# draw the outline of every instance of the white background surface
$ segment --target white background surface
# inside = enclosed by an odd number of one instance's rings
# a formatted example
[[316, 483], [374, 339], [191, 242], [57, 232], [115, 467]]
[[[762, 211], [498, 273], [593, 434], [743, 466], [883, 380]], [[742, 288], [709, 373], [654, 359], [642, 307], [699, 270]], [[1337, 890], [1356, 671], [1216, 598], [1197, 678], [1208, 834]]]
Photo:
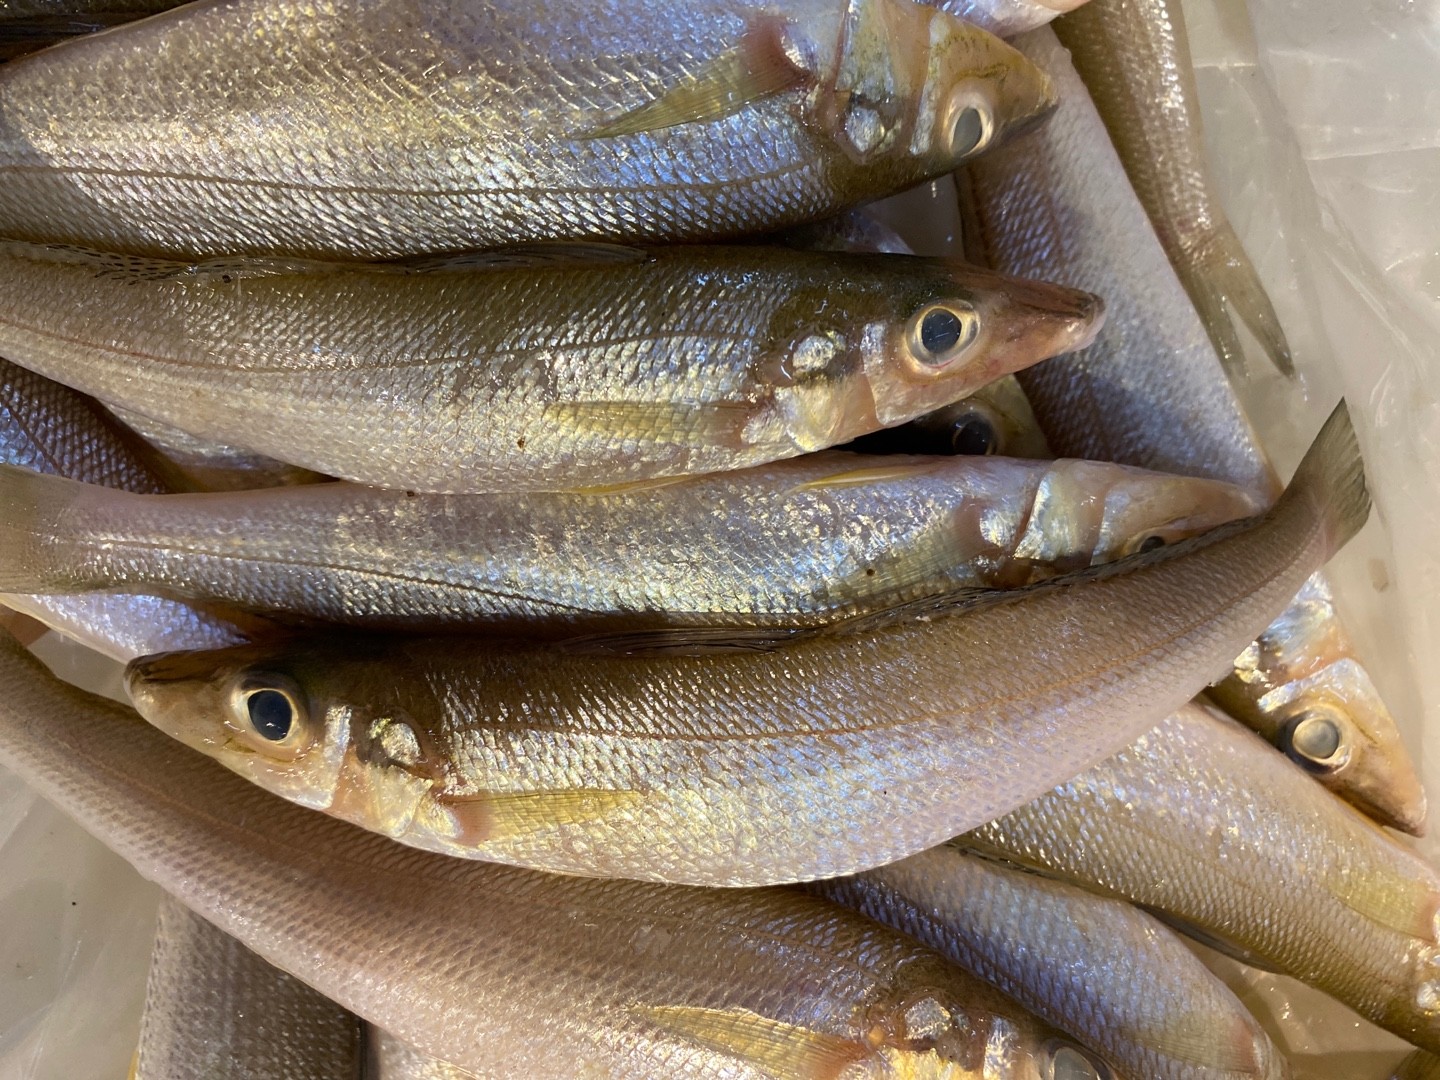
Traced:
[[[1302, 384], [1285, 384], [1257, 364], [1244, 396], [1285, 475], [1339, 395], [1352, 402], [1376, 499], [1377, 519], [1333, 565], [1342, 606], [1364, 656], [1421, 764], [1433, 801], [1440, 785], [1440, 479], [1440, 8], [1435, 0], [1250, 0], [1186, 0], [1214, 174], [1222, 198], [1271, 292], [1297, 358]], [[122, 1078], [134, 1049], [154, 917], [155, 891], [67, 820], [0, 774], [0, 1033], [0, 1080]], [[1300, 1078], [1381, 1079], [1399, 1055], [1397, 1042], [1312, 992], [1275, 977], [1251, 976], [1248, 994], [1294, 1057]], [[916, 200], [948, 216], [944, 198]]]

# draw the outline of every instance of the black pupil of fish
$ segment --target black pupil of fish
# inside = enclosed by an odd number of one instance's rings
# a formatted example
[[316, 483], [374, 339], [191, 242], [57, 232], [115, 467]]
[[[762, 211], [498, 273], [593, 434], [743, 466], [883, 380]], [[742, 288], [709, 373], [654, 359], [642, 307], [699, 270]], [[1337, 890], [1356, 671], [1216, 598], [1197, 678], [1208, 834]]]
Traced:
[[262, 737], [272, 741], [283, 741], [291, 731], [294, 719], [294, 709], [288, 697], [279, 691], [271, 690], [260, 690], [250, 695], [247, 701], [248, 714], [253, 727]]
[[951, 439], [953, 453], [960, 455], [984, 456], [992, 453], [995, 447], [995, 434], [993, 428], [985, 419], [978, 417], [970, 417], [959, 423], [955, 429]]
[[925, 314], [921, 326], [921, 343], [925, 350], [933, 356], [942, 356], [950, 351], [959, 342], [963, 329], [961, 319], [954, 312], [944, 309], [937, 309]]
[[1140, 545], [1139, 549], [1142, 553], [1156, 550], [1165, 546], [1165, 541], [1161, 536], [1153, 535], [1146, 538]]
[[952, 153], [958, 155], [968, 154], [974, 150], [981, 140], [983, 133], [983, 123], [979, 111], [971, 106], [961, 111], [956, 120], [952, 134]]

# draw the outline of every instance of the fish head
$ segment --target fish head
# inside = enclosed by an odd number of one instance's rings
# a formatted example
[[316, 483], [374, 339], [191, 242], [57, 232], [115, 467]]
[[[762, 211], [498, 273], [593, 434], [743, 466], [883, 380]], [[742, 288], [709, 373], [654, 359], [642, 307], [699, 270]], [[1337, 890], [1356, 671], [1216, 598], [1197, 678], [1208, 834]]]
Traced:
[[918, 958], [899, 970], [897, 981], [866, 1011], [864, 1040], [871, 1053], [840, 1074], [845, 1078], [880, 1077], [897, 1080], [980, 1080], [985, 1077], [1002, 1076], [1016, 1080], [1120, 1080], [1104, 1062], [979, 984], [962, 988], [947, 965]]
[[1423, 835], [1426, 816], [1426, 796], [1391, 715], [1364, 666], [1355, 657], [1339, 623], [1328, 587], [1319, 576], [1311, 578], [1286, 611], [1237, 659], [1233, 674], [1211, 691], [1230, 713], [1259, 731], [1324, 785], [1377, 821], [1415, 835]]
[[904, 0], [851, 0], [844, 12], [837, 50], [820, 69], [809, 107], [809, 122], [822, 130], [848, 160], [875, 172], [891, 172], [896, 189], [951, 171], [969, 159], [1032, 125], [1054, 108], [1057, 98], [1050, 78], [1022, 54], [992, 34], [937, 8]]
[[891, 450], [934, 455], [995, 456], [1010, 458], [1049, 459], [1051, 455], [1022, 388], [1014, 376], [1007, 375], [979, 389], [961, 400], [921, 416], [895, 432], [896, 439]]
[[426, 728], [400, 707], [402, 695], [412, 709], [425, 696], [403, 695], [386, 666], [367, 663], [364, 647], [300, 650], [278, 643], [198, 652], [170, 653], [136, 659], [126, 668], [126, 687], [136, 708], [150, 723], [256, 784], [292, 802], [325, 811], [393, 836], [404, 832], [431, 788], [440, 767]]

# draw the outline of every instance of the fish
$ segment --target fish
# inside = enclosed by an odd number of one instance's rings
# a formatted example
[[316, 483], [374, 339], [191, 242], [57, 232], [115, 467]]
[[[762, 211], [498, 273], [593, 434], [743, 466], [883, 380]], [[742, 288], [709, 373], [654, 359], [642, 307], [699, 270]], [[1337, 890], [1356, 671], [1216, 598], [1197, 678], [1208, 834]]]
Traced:
[[1089, 340], [1103, 320], [1103, 303], [1088, 293], [1004, 278], [943, 260], [744, 247], [652, 249], [566, 245], [485, 253], [397, 267], [233, 259], [186, 265], [0, 241], [0, 351], [16, 362], [94, 396], [211, 441], [235, 445], [328, 475], [383, 487], [443, 493], [573, 489], [739, 468], [823, 448], [950, 403], [1003, 374]]
[[1007, 376], [984, 386], [967, 397], [903, 424], [871, 433], [843, 445], [840, 449], [869, 454], [912, 454], [997, 456], [1038, 460], [1053, 459], [1022, 388], [1014, 376]]
[[[1030, 369], [1020, 381], [1052, 448], [1061, 455], [1115, 461], [1172, 473], [1221, 479], [1272, 495], [1279, 483], [1191, 305], [1145, 218], [1084, 87], [1050, 29], [1017, 38], [1016, 44], [1052, 77], [1064, 99], [1056, 115], [1021, 148], [1003, 150], [966, 170], [965, 191], [980, 226], [976, 251], [999, 270], [1014, 274], [1043, 272], [1108, 297], [1107, 321], [1092, 346]], [[1332, 755], [1309, 763], [1318, 780], [1382, 823], [1413, 833], [1424, 832], [1425, 794], [1396, 726], [1333, 609], [1331, 587], [1322, 575], [1312, 580], [1259, 646], [1246, 649], [1218, 691], [1235, 714], [1281, 734], [1295, 730], [1291, 721], [1310, 708], [1325, 715], [1308, 746], [1325, 750], [1334, 723], [1342, 743]]]
[[0, 465], [0, 590], [33, 592], [136, 591], [224, 605], [282, 620], [292, 617], [377, 630], [472, 630], [561, 638], [610, 630], [690, 626], [807, 627], [882, 610], [950, 590], [1016, 587], [1181, 539], [1259, 512], [1261, 502], [1231, 485], [1077, 461], [1046, 462], [976, 457], [872, 457], [830, 451], [741, 471], [578, 494], [427, 495], [341, 483], [217, 494], [143, 496]]
[[1203, 688], [1369, 513], [1362, 468], [1344, 404], [1328, 420], [1283, 497], [1267, 512], [1179, 542], [1018, 590], [989, 591], [979, 603], [967, 589], [806, 632], [756, 641], [738, 629], [603, 636], [555, 645], [382, 635], [364, 639], [323, 633], [267, 645], [143, 658], [126, 667], [127, 692], [146, 720], [272, 792], [420, 848], [559, 872], [714, 886], [770, 885], [855, 872], [911, 855], [1021, 805], [1119, 749]]
[[658, 0], [607, 5], [577, 22], [572, 6], [528, 0], [369, 0], [348, 4], [255, 0], [249, 3], [197, 3], [22, 59], [0, 70], [0, 236], [183, 259], [250, 254], [376, 260], [561, 239], [661, 242], [717, 240], [782, 228], [913, 186], [1039, 122], [1055, 102], [1045, 79], [1000, 39], [943, 12], [905, 0], [689, 0], [681, 6]]
[[273, 798], [145, 724], [127, 707], [66, 686], [8, 639], [0, 639], [0, 760], [191, 910], [281, 970], [423, 1053], [474, 1071], [526, 1077], [675, 1077], [900, 1076], [934, 1080], [1050, 1080], [1054, 1061], [1093, 1063], [1077, 1080], [1110, 1080], [1104, 1064], [985, 985], [907, 937], [827, 902], [787, 889], [718, 891], [559, 876], [423, 853]]
[[924, 0], [931, 5], [1004, 38], [1009, 38], [1049, 23], [1058, 16], [1077, 7], [1087, 0]]
[[494, 1074], [482, 1074], [462, 1069], [450, 1063], [421, 1054], [382, 1030], [372, 1027], [367, 1031], [367, 1052], [370, 1072], [365, 1075], [376, 1080], [489, 1080]]
[[1288, 974], [1323, 991], [1385, 1028], [1425, 1049], [1440, 1049], [1440, 873], [1365, 817], [1309, 780], [1251, 732], [1200, 705], [1188, 705], [1116, 756], [1020, 809], [966, 834], [958, 842], [989, 854], [1140, 905], [1252, 964]]
[[1055, 22], [1054, 31], [1086, 86], [1158, 238], [1191, 299], [1222, 362], [1233, 375], [1244, 374], [1245, 354], [1230, 312], [1242, 319], [1277, 370], [1293, 378], [1294, 364], [1279, 318], [1260, 278], [1213, 191], [1206, 163], [1198, 96], [1180, 0], [1094, 0]]
[[1169, 929], [1138, 908], [947, 845], [856, 876], [813, 883], [807, 889], [911, 935], [988, 982], [1098, 1054], [1126, 1076], [1162, 1080], [1279, 1080], [1289, 1076], [1288, 1064], [1241, 1002]]
[[[0, 359], [0, 463], [135, 493], [155, 494], [166, 490], [161, 478], [150, 468], [141, 451], [99, 406], [72, 390]], [[98, 594], [68, 596], [0, 594], [0, 605], [26, 614], [66, 636], [123, 662], [159, 651], [186, 648], [217, 648], [243, 643], [264, 630], [263, 620], [236, 612], [224, 613], [155, 596]]]
[[180, 1077], [242, 1077], [246, 1080], [362, 1080], [364, 1030], [358, 1018], [268, 962], [167, 895], [161, 902], [133, 1080], [176, 1080]]

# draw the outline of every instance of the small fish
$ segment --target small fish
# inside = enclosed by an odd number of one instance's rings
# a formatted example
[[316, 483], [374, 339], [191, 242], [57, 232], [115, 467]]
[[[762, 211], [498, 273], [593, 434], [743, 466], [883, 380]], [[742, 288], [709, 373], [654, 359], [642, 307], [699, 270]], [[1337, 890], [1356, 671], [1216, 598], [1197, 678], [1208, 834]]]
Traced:
[[560, 239], [667, 242], [725, 239], [784, 227], [913, 186], [1036, 123], [1055, 103], [1046, 79], [1001, 40], [949, 14], [905, 0], [638, 0], [591, 9], [583, 20], [569, 4], [528, 0], [367, 0], [346, 6], [256, 0], [194, 4], [0, 68], [0, 236], [178, 258], [242, 254], [379, 259]]
[[1211, 188], [1205, 158], [1197, 91], [1180, 0], [1093, 0], [1055, 23], [1054, 30], [1088, 89], [1150, 221], [1228, 371], [1236, 375], [1244, 372], [1244, 351], [1230, 315], [1231, 308], [1246, 323], [1273, 364], [1285, 375], [1294, 375], [1294, 365], [1282, 327], [1266, 291]]
[[403, 630], [487, 629], [536, 637], [670, 626], [807, 626], [874, 612], [949, 590], [1017, 587], [1181, 539], [1261, 510], [1260, 501], [1229, 485], [1081, 461], [1038, 462], [993, 458], [875, 457], [829, 452], [745, 470], [575, 494], [427, 495], [340, 483], [220, 494], [139, 496], [0, 465], [0, 590], [16, 592], [138, 591], [365, 628]]
[[421, 1052], [488, 1076], [649, 1078], [904, 1077], [916, 1080], [1052, 1080], [1062, 1064], [1068, 1080], [1110, 1080], [1093, 1056], [919, 943], [834, 904], [787, 889], [713, 890], [581, 879], [420, 853], [275, 799], [147, 726], [130, 709], [61, 684], [12, 641], [0, 642], [0, 763], [19, 774], [149, 878], [265, 960]]
[[1314, 784], [1251, 733], [1200, 706], [1188, 705], [1128, 749], [1028, 805], [962, 837], [960, 842], [990, 854], [1141, 905], [1249, 962], [1287, 973], [1331, 995], [1383, 1027], [1428, 1050], [1440, 1049], [1440, 874], [1356, 811]]
[[710, 885], [768, 884], [854, 872], [910, 855], [1016, 807], [1117, 750], [1200, 690], [1365, 519], [1369, 505], [1349, 415], [1341, 405], [1324, 427], [1284, 496], [1266, 514], [1067, 577], [977, 599], [969, 589], [776, 641], [753, 641], [741, 630], [659, 632], [557, 647], [513, 642], [457, 643], [456, 638], [322, 638], [142, 659], [127, 667], [126, 685], [140, 712], [156, 726], [275, 793], [422, 848], [556, 871]]
[[[1174, 473], [1222, 479], [1266, 494], [1278, 491], [1278, 483], [1197, 316], [1151, 229], [1085, 89], [1051, 30], [1043, 29], [1018, 39], [1016, 44], [1054, 79], [1064, 99], [1056, 114], [1018, 150], [1005, 149], [968, 169], [966, 189], [981, 227], [985, 260], [1004, 272], [1021, 275], [1043, 271], [1110, 298], [1106, 323], [1092, 346], [1027, 370], [1021, 381], [1052, 448], [1064, 455], [1120, 462]], [[1383, 823], [1411, 832], [1424, 831], [1425, 795], [1395, 726], [1334, 612], [1324, 575], [1314, 578], [1258, 646], [1243, 653], [1221, 689], [1229, 708], [1272, 733], [1293, 731], [1291, 721], [1311, 707], [1335, 720], [1342, 743], [1332, 755], [1307, 761], [1319, 781]], [[1326, 748], [1329, 723], [1313, 724], [1307, 753]]]
[[[135, 440], [114, 424], [104, 409], [66, 387], [0, 359], [0, 463], [131, 492], [153, 494], [166, 490], [163, 482], [150, 467]], [[216, 648], [241, 643], [263, 628], [259, 620], [236, 612], [224, 613], [153, 596], [97, 594], [71, 596], [0, 594], [0, 604], [35, 618], [56, 631], [123, 662], [142, 655], [179, 648]]]
[[458, 492], [573, 489], [732, 469], [820, 449], [930, 411], [1008, 372], [1089, 341], [1104, 318], [1099, 298], [1062, 287], [1015, 281], [945, 260], [748, 247], [647, 249], [557, 244], [396, 267], [237, 259], [192, 266], [0, 242], [0, 351], [30, 368], [114, 404], [209, 440], [239, 446], [328, 475], [403, 490]]
[[1280, 1080], [1290, 1075], [1286, 1062], [1242, 1003], [1169, 929], [1135, 907], [945, 845], [854, 877], [813, 883], [808, 889], [915, 937], [998, 988], [1031, 1011], [1079, 1040], [1126, 1076], [1151, 1080]]
[[182, 1077], [241, 1077], [245, 1080], [362, 1080], [363, 1034], [361, 1022], [352, 1014], [255, 955], [249, 949], [169, 897], [162, 897], [133, 1080], [177, 1080]]

